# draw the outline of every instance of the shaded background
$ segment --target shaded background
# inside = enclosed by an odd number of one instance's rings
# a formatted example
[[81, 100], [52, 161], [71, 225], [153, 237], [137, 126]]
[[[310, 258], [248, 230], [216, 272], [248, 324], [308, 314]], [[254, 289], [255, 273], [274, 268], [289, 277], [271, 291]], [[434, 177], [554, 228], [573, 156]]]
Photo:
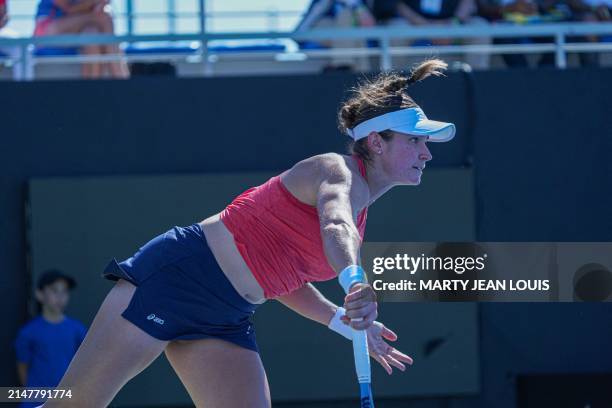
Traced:
[[[17, 328], [27, 320], [31, 280], [47, 262], [78, 263], [80, 272], [70, 269], [83, 283], [71, 307], [77, 309], [77, 297], [95, 293], [97, 302], [109, 285], [98, 278], [102, 256], [129, 256], [137, 246], [169, 226], [192, 223], [221, 207], [241, 188], [290, 167], [295, 162], [312, 154], [343, 150], [344, 139], [335, 129], [335, 115], [344, 91], [356, 82], [354, 75], [336, 75], [274, 78], [144, 79], [130, 81], [1, 83], [0, 214], [0, 285], [3, 310], [10, 312], [0, 333], [0, 385], [17, 385], [12, 344]], [[395, 190], [372, 206], [366, 237], [368, 241], [433, 241], [456, 240], [505, 241], [610, 241], [612, 236], [612, 195], [610, 191], [612, 139], [608, 123], [612, 110], [612, 70], [541, 70], [536, 71], [486, 72], [450, 74], [448, 78], [428, 80], [413, 87], [411, 93], [431, 118], [456, 122], [459, 136], [451, 143], [431, 146], [434, 157], [419, 188]], [[375, 388], [393, 399], [380, 400], [379, 406], [457, 407], [572, 406], [611, 406], [602, 390], [612, 382], [612, 328], [609, 303], [542, 304], [449, 304], [381, 305], [381, 317], [400, 332], [405, 350], [422, 358], [422, 368], [388, 380], [377, 370]], [[262, 307], [257, 323], [264, 361], [269, 369], [273, 398], [294, 401], [293, 406], [344, 406], [353, 391], [349, 380], [350, 352], [346, 342], [270, 303]], [[91, 236], [82, 221], [88, 217], [103, 235], [109, 252], [88, 254], [60, 245], [75, 232], [84, 246]], [[159, 403], [179, 405], [184, 399], [179, 383], [161, 367], [153, 367], [178, 391]], [[299, 370], [280, 358], [290, 350], [290, 341], [300, 341], [309, 354], [298, 356]], [[285, 343], [276, 337], [265, 315], [291, 329], [293, 338]], [[204, 188], [220, 174], [239, 176], [223, 190]], [[325, 386], [305, 390], [299, 385], [313, 372]], [[58, 232], [57, 249], [49, 248], [50, 232], [59, 228], [52, 221], [61, 222], [65, 229]], [[141, 187], [146, 204], [133, 203], [120, 191], [137, 194]], [[122, 397], [125, 404], [140, 403], [136, 392]], [[81, 220], [65, 207], [80, 204]], [[152, 215], [139, 218], [133, 214], [146, 207]], [[323, 288], [337, 298], [339, 292], [333, 285]], [[323, 368], [314, 362], [327, 358], [332, 363]], [[104, 216], [115, 221], [103, 230]], [[63, 214], [66, 218], [50, 219], [45, 214]], [[453, 357], [453, 349], [471, 354]], [[85, 310], [94, 310], [96, 302], [90, 301]], [[159, 201], [145, 194], [160, 193]], [[85, 194], [79, 188], [96, 190]]]

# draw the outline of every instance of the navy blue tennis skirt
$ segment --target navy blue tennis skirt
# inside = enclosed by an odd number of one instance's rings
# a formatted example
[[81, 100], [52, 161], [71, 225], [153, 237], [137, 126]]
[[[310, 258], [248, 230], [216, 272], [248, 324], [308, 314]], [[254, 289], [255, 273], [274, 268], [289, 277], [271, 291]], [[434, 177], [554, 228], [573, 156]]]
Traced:
[[122, 316], [155, 338], [165, 341], [210, 338], [218, 338], [258, 352], [252, 318], [257, 305], [248, 302], [233, 287], [217, 263], [207, 243], [201, 227], [197, 223], [187, 227], [175, 227], [153, 239], [138, 250], [133, 256], [122, 262], [113, 259], [104, 270], [103, 277], [115, 281], [122, 278], [138, 287]]

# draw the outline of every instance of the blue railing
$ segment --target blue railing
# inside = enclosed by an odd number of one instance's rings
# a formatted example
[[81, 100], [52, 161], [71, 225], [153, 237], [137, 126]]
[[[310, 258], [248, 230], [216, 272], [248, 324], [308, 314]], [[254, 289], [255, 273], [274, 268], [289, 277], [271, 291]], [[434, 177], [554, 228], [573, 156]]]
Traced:
[[[21, 61], [23, 65], [62, 61], [107, 61], [115, 59], [149, 60], [154, 56], [160, 59], [175, 57], [171, 48], [157, 54], [128, 56], [121, 55], [89, 56], [76, 55], [52, 59], [33, 56], [30, 49], [41, 46], [80, 46], [90, 44], [117, 43], [130, 44], [145, 42], [164, 44], [173, 43], [198, 43], [191, 53], [199, 58], [193, 60], [204, 65], [214, 63], [218, 51], [210, 46], [211, 41], [230, 40], [265, 40], [314, 41], [337, 39], [375, 40], [378, 45], [374, 47], [354, 48], [329, 48], [301, 50], [297, 47], [286, 47], [281, 50], [275, 49], [256, 55], [276, 61], [341, 56], [353, 57], [366, 56], [375, 56], [379, 58], [379, 69], [384, 70], [392, 69], [392, 57], [403, 55], [437, 55], [463, 53], [483, 53], [490, 54], [554, 52], [557, 68], [567, 67], [567, 52], [597, 52], [612, 51], [612, 43], [568, 43], [568, 37], [593, 35], [602, 36], [612, 36], [612, 23], [565, 23], [526, 25], [522, 26], [502, 24], [492, 24], [487, 26], [413, 27], [387, 27], [336, 29], [321, 29], [297, 32], [206, 33], [205, 18], [201, 18], [200, 32], [191, 34], [144, 35], [72, 35], [12, 38], [0, 38], [0, 47], [18, 47], [21, 51]], [[423, 47], [391, 47], [391, 39], [449, 38], [456, 39], [476, 37], [503, 38], [552, 37], [555, 41], [547, 44], [478, 45], [458, 45]]]

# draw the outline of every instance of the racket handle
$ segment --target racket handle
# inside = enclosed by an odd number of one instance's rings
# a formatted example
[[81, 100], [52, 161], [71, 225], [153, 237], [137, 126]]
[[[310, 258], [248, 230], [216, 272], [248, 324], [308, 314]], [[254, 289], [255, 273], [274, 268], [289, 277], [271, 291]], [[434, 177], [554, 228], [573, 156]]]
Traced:
[[[358, 381], [361, 384], [371, 383], [371, 371], [366, 330], [353, 330], [353, 347], [355, 364]], [[347, 295], [354, 284], [366, 281], [365, 273], [361, 266], [357, 265], [350, 265], [341, 271], [338, 276], [339, 282]], [[364, 320], [361, 318], [357, 318], [353, 321]]]
[[360, 383], [360, 408], [374, 408], [374, 402], [371, 390], [371, 385], [369, 384], [364, 383]]
[[353, 330], [353, 344], [354, 358], [357, 376], [359, 383], [371, 383], [371, 371], [369, 354], [368, 352], [367, 335], [365, 330]]

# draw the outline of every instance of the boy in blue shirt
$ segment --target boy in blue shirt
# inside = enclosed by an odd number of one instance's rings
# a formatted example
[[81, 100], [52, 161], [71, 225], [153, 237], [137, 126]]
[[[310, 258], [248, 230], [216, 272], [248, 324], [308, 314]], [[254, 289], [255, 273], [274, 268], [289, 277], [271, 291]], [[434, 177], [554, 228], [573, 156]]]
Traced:
[[[57, 270], [49, 270], [42, 274], [38, 281], [35, 297], [41, 306], [41, 315], [31, 320], [22, 327], [15, 342], [18, 375], [22, 386], [31, 387], [54, 387], [58, 385], [71, 360], [86, 335], [86, 328], [78, 321], [63, 315], [69, 300], [69, 293], [76, 285], [75, 279]], [[41, 403], [22, 403], [21, 408], [37, 406]]]

